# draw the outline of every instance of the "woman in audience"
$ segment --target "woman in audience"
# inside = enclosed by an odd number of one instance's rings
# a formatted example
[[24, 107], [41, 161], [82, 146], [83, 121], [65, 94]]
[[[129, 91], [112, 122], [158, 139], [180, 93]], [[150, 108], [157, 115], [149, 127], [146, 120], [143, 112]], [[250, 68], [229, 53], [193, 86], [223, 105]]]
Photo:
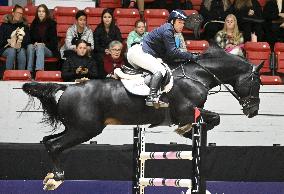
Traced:
[[229, 14], [226, 18], [223, 30], [220, 31], [216, 34], [215, 39], [216, 43], [227, 52], [229, 53], [243, 57], [243, 51], [242, 51], [244, 40], [242, 33], [239, 32], [236, 16], [232, 14]]
[[183, 34], [181, 33], [176, 33], [174, 34], [176, 46], [179, 50], [183, 52], [187, 52], [187, 49]]
[[258, 1], [259, 0], [235, 0], [233, 8], [234, 8], [234, 12], [237, 18], [239, 27], [241, 32], [243, 32], [244, 40], [245, 42], [251, 40], [251, 33], [255, 33], [258, 39], [260, 42], [263, 38], [262, 20], [262, 9]]
[[35, 17], [31, 24], [30, 29], [30, 33], [31, 43], [32, 44], [28, 45], [27, 52], [28, 60], [27, 69], [33, 73], [34, 67], [34, 62], [35, 56], [36, 54], [36, 58], [35, 71], [42, 70], [44, 70], [44, 58], [47, 57], [58, 57], [59, 53], [58, 52], [58, 43], [56, 26], [56, 22], [52, 19], [51, 19], [49, 11], [46, 5], [42, 4], [37, 7], [37, 8]]
[[268, 0], [265, 5], [263, 11], [263, 15], [265, 20], [265, 24], [266, 38], [272, 49], [274, 46], [275, 42], [284, 42], [284, 4], [283, 0]]
[[0, 26], [0, 56], [6, 57], [6, 65], [5, 69], [8, 70], [13, 69], [17, 67], [20, 70], [24, 70], [26, 67], [26, 50], [29, 43], [30, 45], [30, 40], [29, 27], [25, 17], [23, 17], [24, 12], [24, 8], [16, 4], [13, 9], [11, 14], [4, 15], [3, 19], [3, 23]]
[[119, 68], [124, 65], [125, 65], [125, 59], [122, 53], [122, 50], [123, 46], [121, 42], [117, 41], [112, 41], [109, 45], [107, 52], [107, 55], [106, 53], [103, 60], [104, 62], [104, 69], [107, 74], [107, 77], [114, 77], [114, 76], [113, 72], [115, 68]]
[[146, 27], [145, 29], [145, 22], [142, 20], [137, 20], [135, 23], [135, 29], [129, 33], [129, 34], [127, 38], [127, 47], [128, 49], [135, 44], [140, 43], [142, 39], [148, 32], [145, 31]]
[[76, 23], [70, 27], [68, 29], [66, 34], [65, 43], [60, 50], [62, 58], [66, 58], [70, 56], [75, 54], [76, 42], [81, 39], [85, 40], [88, 44], [87, 48], [89, 57], [91, 53], [94, 48], [94, 44], [93, 33], [91, 29], [87, 26], [87, 16], [85, 12], [81, 10], [80, 10], [76, 13], [75, 17], [76, 19]]
[[67, 58], [63, 65], [62, 70], [62, 77], [64, 81], [68, 81], [70, 82], [79, 80], [82, 81], [95, 78], [97, 77], [97, 68], [95, 62], [92, 58], [88, 56], [88, 51], [89, 43], [82, 39], [81, 39], [77, 41], [76, 40], [75, 50], [76, 50], [75, 54], [70, 56], [71, 57]]
[[106, 76], [106, 72], [104, 71], [103, 58], [106, 52], [106, 50], [108, 46], [111, 41], [116, 40], [121, 42], [122, 40], [121, 33], [119, 29], [115, 24], [115, 19], [114, 21], [112, 10], [108, 8], [103, 11], [101, 18], [101, 22], [97, 27], [94, 32], [94, 56], [98, 66], [98, 70], [99, 76], [100, 78], [104, 78]]
[[144, 0], [130, 0], [129, 7], [130, 8], [134, 8], [136, 3], [137, 3], [137, 5], [141, 18], [145, 17], [144, 16]]
[[203, 24], [204, 29], [203, 38], [207, 40], [213, 39], [217, 32], [223, 28], [225, 17], [229, 14], [233, 12], [231, 4], [229, 0], [204, 0], [201, 6], [200, 13], [203, 16], [204, 20], [204, 26]]

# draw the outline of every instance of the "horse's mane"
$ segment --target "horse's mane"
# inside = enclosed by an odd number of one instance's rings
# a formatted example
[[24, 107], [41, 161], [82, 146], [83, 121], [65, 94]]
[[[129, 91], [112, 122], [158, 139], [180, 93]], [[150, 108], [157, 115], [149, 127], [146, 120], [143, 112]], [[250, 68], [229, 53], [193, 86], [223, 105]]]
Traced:
[[214, 57], [215, 58], [223, 57], [228, 54], [217, 44], [213, 42], [210, 42], [208, 49], [201, 55], [202, 60], [203, 59], [210, 58]]

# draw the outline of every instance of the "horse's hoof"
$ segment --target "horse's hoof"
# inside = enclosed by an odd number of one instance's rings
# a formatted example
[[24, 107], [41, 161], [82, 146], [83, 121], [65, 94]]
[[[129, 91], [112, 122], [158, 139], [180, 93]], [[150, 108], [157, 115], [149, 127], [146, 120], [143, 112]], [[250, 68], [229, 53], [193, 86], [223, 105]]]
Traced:
[[48, 190], [54, 190], [58, 188], [63, 182], [64, 181], [56, 181], [53, 179], [49, 179], [44, 185], [43, 190], [47, 191]]
[[185, 133], [189, 133], [190, 132], [192, 128], [192, 124], [190, 123], [188, 124], [187, 124], [183, 126], [181, 126], [175, 130], [176, 133], [180, 135], [184, 135]]
[[43, 182], [43, 184], [46, 184], [48, 180], [54, 178], [54, 174], [52, 173], [48, 173], [44, 179]]

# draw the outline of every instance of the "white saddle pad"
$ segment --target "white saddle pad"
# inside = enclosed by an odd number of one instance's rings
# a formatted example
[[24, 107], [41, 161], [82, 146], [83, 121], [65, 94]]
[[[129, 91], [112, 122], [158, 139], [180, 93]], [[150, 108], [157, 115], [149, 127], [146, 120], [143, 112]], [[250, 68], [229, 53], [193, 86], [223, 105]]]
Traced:
[[141, 79], [132, 79], [134, 80], [128, 79], [121, 79], [121, 81], [128, 92], [129, 91], [131, 93], [136, 95], [147, 96], [150, 94], [150, 89], [145, 83], [143, 78], [141, 76]]

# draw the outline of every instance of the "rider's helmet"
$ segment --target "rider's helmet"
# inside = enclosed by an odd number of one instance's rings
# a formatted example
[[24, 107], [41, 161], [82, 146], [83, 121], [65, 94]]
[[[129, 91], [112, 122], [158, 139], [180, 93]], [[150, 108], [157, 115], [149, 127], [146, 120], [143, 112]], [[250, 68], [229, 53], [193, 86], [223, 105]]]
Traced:
[[186, 14], [183, 10], [177, 9], [175, 10], [173, 10], [170, 14], [168, 18], [168, 23], [171, 23], [172, 20], [180, 19], [185, 20], [187, 19], [187, 15]]

